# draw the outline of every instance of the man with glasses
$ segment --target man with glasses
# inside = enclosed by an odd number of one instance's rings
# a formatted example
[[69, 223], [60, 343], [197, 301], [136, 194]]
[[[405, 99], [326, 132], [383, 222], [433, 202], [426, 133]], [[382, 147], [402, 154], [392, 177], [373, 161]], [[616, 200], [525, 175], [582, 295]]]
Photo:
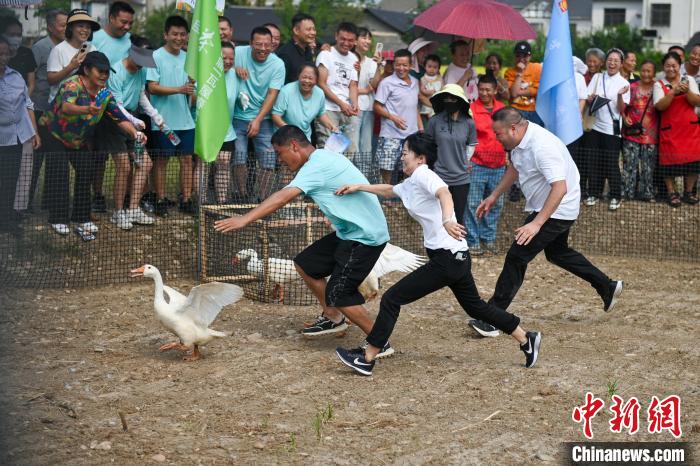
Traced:
[[[548, 261], [589, 282], [603, 300], [603, 311], [608, 312], [612, 311], [623, 288], [623, 282], [612, 280], [584, 257], [568, 245], [569, 232], [579, 214], [581, 195], [578, 170], [566, 146], [553, 134], [537, 124], [527, 121], [516, 109], [504, 108], [494, 112], [492, 126], [496, 138], [510, 154], [511, 162], [500, 182], [489, 196], [481, 202], [476, 211], [476, 216], [481, 218], [495, 206], [499, 198], [518, 178], [525, 198], [525, 210], [528, 214], [523, 225], [515, 230], [514, 241], [507, 253], [502, 271], [497, 281], [490, 303], [501, 309], [507, 310], [523, 282], [528, 264], [543, 250]], [[483, 336], [496, 336], [500, 333], [496, 328], [482, 321], [471, 321], [472, 327]]]
[[285, 66], [281, 59], [272, 53], [272, 35], [269, 29], [264, 27], [256, 27], [251, 31], [250, 46], [238, 46], [235, 50], [235, 69], [245, 69], [240, 82], [240, 92], [234, 111], [233, 125], [237, 139], [234, 161], [234, 173], [240, 197], [246, 198], [247, 192], [247, 172], [248, 142], [253, 140], [260, 170], [260, 187], [259, 198], [252, 201], [262, 200], [269, 196], [272, 186], [276, 157], [271, 141], [274, 129], [270, 114], [280, 89], [284, 86]]

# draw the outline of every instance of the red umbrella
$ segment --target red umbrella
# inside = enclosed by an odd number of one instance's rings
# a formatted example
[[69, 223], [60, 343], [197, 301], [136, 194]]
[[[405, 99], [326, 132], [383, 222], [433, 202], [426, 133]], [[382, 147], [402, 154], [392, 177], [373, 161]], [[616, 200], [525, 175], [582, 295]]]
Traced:
[[527, 40], [536, 38], [536, 32], [518, 12], [508, 5], [492, 0], [442, 0], [431, 7], [414, 19], [414, 25], [439, 33], [481, 39]]

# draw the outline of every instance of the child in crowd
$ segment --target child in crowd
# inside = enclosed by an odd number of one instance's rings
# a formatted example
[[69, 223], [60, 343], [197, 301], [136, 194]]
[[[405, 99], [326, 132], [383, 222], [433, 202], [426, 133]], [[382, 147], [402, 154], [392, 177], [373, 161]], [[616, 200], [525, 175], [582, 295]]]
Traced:
[[441, 61], [437, 55], [430, 55], [426, 57], [425, 66], [425, 73], [420, 80], [420, 89], [421, 95], [426, 98], [421, 99], [421, 107], [420, 112], [424, 125], [427, 125], [427, 120], [435, 114], [429, 99], [437, 92], [441, 90], [443, 83], [442, 77], [440, 73]]

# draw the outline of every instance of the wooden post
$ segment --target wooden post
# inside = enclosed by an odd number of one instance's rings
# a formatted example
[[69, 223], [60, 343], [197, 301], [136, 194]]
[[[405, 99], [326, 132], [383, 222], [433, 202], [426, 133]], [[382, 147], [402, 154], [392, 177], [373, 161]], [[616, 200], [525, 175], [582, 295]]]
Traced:
[[205, 207], [200, 204], [199, 215], [200, 216], [199, 220], [200, 258], [200, 275], [199, 279], [201, 283], [206, 280], [207, 274], [207, 256], [206, 227], [206, 220]]
[[313, 241], [313, 230], [312, 215], [313, 217], [312, 208], [313, 208], [312, 204], [307, 204], [306, 209], [306, 246], [310, 245]]
[[260, 236], [262, 244], [261, 252], [263, 264], [263, 298], [264, 302], [270, 302], [270, 276], [269, 263], [270, 265], [269, 256], [270, 253], [269, 248], [269, 238], [266, 223], [263, 221]]

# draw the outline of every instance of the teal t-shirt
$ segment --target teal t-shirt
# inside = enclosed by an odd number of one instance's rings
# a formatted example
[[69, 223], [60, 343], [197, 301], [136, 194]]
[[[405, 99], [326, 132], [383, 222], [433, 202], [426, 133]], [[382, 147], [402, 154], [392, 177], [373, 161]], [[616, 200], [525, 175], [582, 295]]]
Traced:
[[[163, 86], [172, 87], [178, 87], [186, 84], [189, 78], [185, 70], [186, 52], [180, 51], [178, 55], [173, 55], [162, 46], [153, 53], [153, 58], [156, 64], [156, 68], [147, 68], [147, 80], [156, 82]], [[191, 113], [188, 96], [184, 94], [176, 94], [165, 96], [151, 94], [151, 103], [160, 113], [170, 129], [177, 130], [187, 130], [196, 128]], [[153, 123], [152, 130], [159, 130], [158, 126]]]
[[138, 107], [140, 94], [145, 88], [147, 72], [144, 68], [137, 71], [133, 74], [126, 70], [122, 60], [112, 65], [113, 71], [110, 75], [107, 86], [112, 93], [117, 103], [121, 103], [125, 108], [131, 112], [136, 111]]
[[308, 161], [301, 167], [288, 187], [296, 187], [312, 198], [319, 208], [335, 227], [339, 239], [356, 241], [369, 246], [379, 246], [389, 241], [389, 233], [385, 217], [377, 197], [373, 193], [359, 192], [337, 197], [335, 191], [346, 184], [368, 184], [367, 178], [344, 156], [324, 149], [317, 149], [311, 155]]
[[314, 86], [311, 96], [307, 99], [301, 94], [298, 80], [285, 85], [281, 90], [276, 100], [272, 113], [280, 115], [287, 124], [299, 127], [306, 135], [309, 140], [311, 140], [311, 131], [314, 120], [325, 113], [325, 96], [322, 90], [318, 86]]
[[127, 56], [131, 46], [130, 33], [127, 33], [120, 38], [113, 38], [106, 33], [104, 29], [100, 29], [93, 34], [92, 44], [94, 45], [96, 49], [106, 55], [113, 68], [115, 63], [119, 62]]
[[269, 89], [274, 89], [278, 90], [283, 87], [285, 79], [285, 66], [283, 61], [274, 54], [270, 54], [266, 60], [262, 63], [255, 61], [252, 57], [250, 46], [237, 46], [235, 49], [235, 68], [242, 67], [248, 71], [248, 79], [240, 81], [240, 91], [248, 95], [249, 99], [249, 106], [244, 110], [241, 105], [240, 100], [236, 103], [235, 114], [236, 119], [247, 121], [252, 121], [258, 114], [266, 97]]
[[233, 127], [232, 120], [234, 113], [234, 109], [240, 87], [240, 83], [235, 71], [233, 68], [225, 73], [225, 80], [227, 96], [228, 106], [231, 118], [229, 122], [229, 127], [224, 140], [226, 142], [234, 141], [237, 137]]

